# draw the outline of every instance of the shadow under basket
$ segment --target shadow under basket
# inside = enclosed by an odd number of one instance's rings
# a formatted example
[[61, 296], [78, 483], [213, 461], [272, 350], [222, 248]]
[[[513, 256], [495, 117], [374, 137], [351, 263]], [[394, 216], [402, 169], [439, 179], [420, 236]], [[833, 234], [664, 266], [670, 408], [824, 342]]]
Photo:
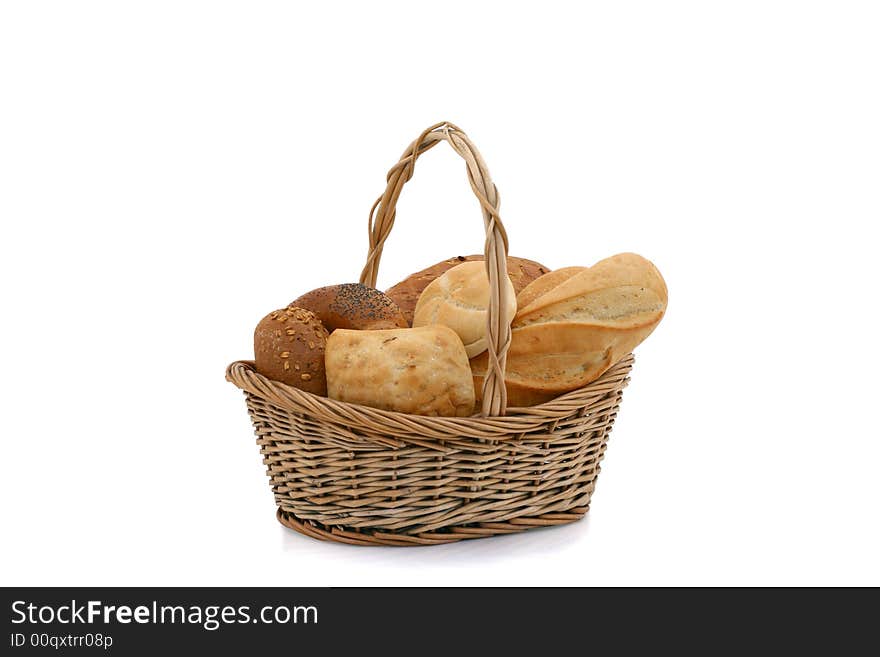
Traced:
[[287, 527], [316, 538], [360, 545], [431, 545], [522, 531], [526, 529], [570, 523], [580, 519], [588, 510], [606, 445], [633, 362], [630, 354], [590, 385], [535, 407], [511, 409], [502, 417], [439, 418], [414, 416], [334, 401], [268, 379], [254, 371], [252, 361], [237, 361], [227, 368], [227, 379], [245, 392], [247, 406], [278, 508], [277, 517]]

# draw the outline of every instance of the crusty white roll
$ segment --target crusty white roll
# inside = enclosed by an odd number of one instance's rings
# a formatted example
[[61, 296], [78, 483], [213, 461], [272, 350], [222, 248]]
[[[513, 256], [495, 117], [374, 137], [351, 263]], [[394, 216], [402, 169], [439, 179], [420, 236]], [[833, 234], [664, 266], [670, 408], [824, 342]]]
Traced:
[[[470, 359], [486, 351], [488, 346], [487, 329], [487, 318], [489, 299], [489, 282], [484, 263], [475, 261], [460, 264], [450, 269], [430, 283], [422, 293], [416, 306], [413, 321], [413, 327], [440, 325], [450, 327], [460, 338]], [[508, 286], [507, 307], [502, 309], [504, 320], [509, 323], [516, 313], [516, 300], [514, 288], [510, 280], [505, 279], [504, 284]]]
[[[484, 261], [484, 255], [470, 255], [453, 257], [435, 264], [421, 271], [412, 274], [387, 290], [386, 294], [397, 303], [407, 320], [408, 325], [412, 325], [414, 312], [418, 299], [426, 287], [435, 279], [456, 265], [468, 261]], [[533, 281], [550, 271], [547, 267], [538, 262], [513, 256], [507, 256], [507, 271], [517, 295]]]

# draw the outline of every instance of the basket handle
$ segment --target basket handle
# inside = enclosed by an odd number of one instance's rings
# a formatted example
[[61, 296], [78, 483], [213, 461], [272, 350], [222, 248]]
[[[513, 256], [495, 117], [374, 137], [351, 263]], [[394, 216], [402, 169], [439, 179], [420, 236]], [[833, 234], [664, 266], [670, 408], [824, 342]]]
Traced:
[[397, 164], [390, 169], [387, 175], [387, 187], [371, 208], [369, 219], [369, 254], [360, 278], [362, 284], [375, 287], [383, 246], [393, 226], [396, 214], [396, 204], [404, 184], [412, 177], [416, 159], [442, 141], [446, 141], [465, 160], [470, 185], [481, 206], [486, 234], [484, 254], [490, 292], [487, 320], [488, 352], [489, 361], [483, 385], [482, 417], [505, 415], [507, 402], [504, 380], [507, 353], [511, 339], [511, 325], [505, 321], [501, 309], [507, 307], [509, 291], [507, 265], [508, 239], [499, 215], [499, 198], [497, 189], [491, 180], [488, 170], [479, 152], [462, 130], [449, 122], [441, 122], [428, 128], [407, 147]]

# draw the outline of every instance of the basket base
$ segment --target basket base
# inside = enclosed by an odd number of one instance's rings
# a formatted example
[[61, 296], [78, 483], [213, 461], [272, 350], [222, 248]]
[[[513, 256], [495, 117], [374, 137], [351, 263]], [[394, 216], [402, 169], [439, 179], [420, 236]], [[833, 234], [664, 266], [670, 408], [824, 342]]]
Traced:
[[303, 521], [292, 514], [279, 508], [276, 514], [278, 521], [286, 527], [316, 539], [363, 546], [394, 546], [403, 547], [444, 544], [466, 540], [515, 533], [534, 528], [568, 524], [583, 518], [590, 506], [576, 507], [564, 513], [550, 513], [535, 517], [515, 518], [505, 522], [482, 523], [470, 525], [453, 526], [437, 532], [410, 534], [402, 534], [377, 530], [367, 531], [348, 529], [340, 527], [329, 527], [311, 520]]

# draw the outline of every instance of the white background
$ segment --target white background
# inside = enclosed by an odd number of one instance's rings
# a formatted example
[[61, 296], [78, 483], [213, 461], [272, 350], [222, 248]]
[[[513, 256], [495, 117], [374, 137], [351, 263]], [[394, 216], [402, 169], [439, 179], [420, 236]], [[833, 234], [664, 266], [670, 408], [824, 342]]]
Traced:
[[[0, 582], [6, 585], [781, 585], [880, 584], [877, 226], [880, 213], [880, 17], [876, 4], [848, 2], [377, 3], [165, 2], [3, 3], [0, 13], [0, 190], [3, 359], [0, 482], [3, 528]], [[241, 392], [223, 379], [229, 361], [251, 357], [253, 326], [266, 312], [319, 285], [357, 280], [366, 252], [366, 219], [387, 170], [421, 129], [444, 118], [459, 124], [482, 150], [499, 188], [512, 252], [553, 266], [586, 265], [620, 251], [636, 251], [656, 262], [671, 289], [668, 315], [641, 347], [587, 518], [573, 526], [422, 549], [357, 548], [314, 541], [280, 527]], [[461, 161], [442, 144], [422, 159], [400, 202], [397, 225], [385, 249], [380, 287], [443, 258], [482, 250], [482, 222]]]

